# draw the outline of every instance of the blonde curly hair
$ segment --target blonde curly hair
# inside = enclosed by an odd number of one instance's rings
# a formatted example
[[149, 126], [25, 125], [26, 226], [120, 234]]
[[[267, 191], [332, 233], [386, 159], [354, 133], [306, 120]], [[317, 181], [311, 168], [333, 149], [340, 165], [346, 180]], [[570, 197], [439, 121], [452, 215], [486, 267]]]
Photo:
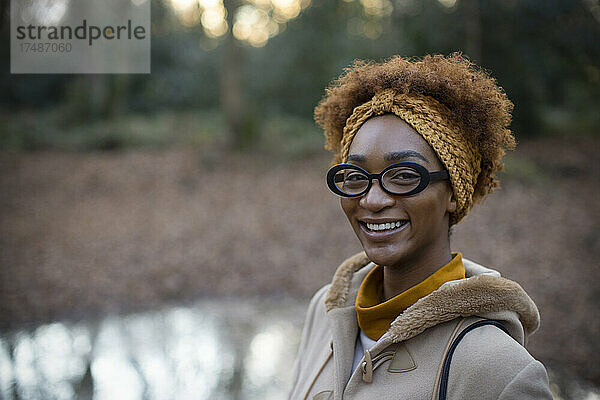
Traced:
[[345, 69], [344, 73], [330, 84], [314, 112], [315, 121], [323, 128], [326, 141], [325, 148], [334, 153], [333, 163], [342, 162], [344, 148], [352, 138], [345, 137], [350, 129], [344, 129], [356, 108], [372, 100], [376, 94], [392, 91], [397, 94], [428, 96], [445, 109], [451, 125], [458, 126], [468, 143], [475, 148], [479, 165], [475, 166], [470, 200], [462, 214], [454, 218], [453, 223], [458, 222], [474, 202], [480, 201], [499, 184], [495, 174], [503, 168], [502, 158], [506, 149], [514, 149], [516, 142], [509, 128], [513, 104], [495, 80], [458, 52], [448, 56], [438, 55], [428, 55], [420, 59], [395, 56], [381, 63], [356, 60], [351, 67]]

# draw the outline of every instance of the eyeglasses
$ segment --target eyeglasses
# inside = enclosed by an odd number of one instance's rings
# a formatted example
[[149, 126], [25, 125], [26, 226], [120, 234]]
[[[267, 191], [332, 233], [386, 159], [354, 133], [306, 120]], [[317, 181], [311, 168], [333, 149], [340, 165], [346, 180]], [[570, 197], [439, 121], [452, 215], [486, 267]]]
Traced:
[[339, 164], [330, 168], [327, 174], [327, 184], [331, 191], [338, 195], [345, 197], [356, 197], [361, 196], [368, 192], [371, 188], [373, 179], [377, 179], [382, 189], [386, 192], [392, 195], [407, 196], [421, 192], [428, 186], [430, 182], [448, 180], [449, 176], [446, 170], [441, 171], [429, 172], [426, 168], [419, 164], [411, 162], [402, 162], [388, 166], [378, 174], [372, 174], [355, 165], [349, 164]]

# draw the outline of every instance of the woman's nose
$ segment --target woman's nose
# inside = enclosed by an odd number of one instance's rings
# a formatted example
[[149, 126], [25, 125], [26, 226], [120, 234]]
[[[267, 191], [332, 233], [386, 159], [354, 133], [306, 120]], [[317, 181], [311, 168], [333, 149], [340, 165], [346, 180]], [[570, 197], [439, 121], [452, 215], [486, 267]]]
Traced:
[[372, 185], [368, 192], [363, 195], [360, 199], [359, 204], [362, 207], [372, 212], [377, 212], [387, 207], [392, 207], [395, 203], [395, 199], [389, 194], [384, 191], [377, 180], [374, 180]]

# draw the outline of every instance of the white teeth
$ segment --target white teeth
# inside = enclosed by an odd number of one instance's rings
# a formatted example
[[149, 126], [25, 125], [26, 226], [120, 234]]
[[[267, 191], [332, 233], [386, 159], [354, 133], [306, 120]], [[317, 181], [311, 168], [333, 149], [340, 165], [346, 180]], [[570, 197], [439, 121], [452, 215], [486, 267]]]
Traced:
[[392, 229], [394, 229], [403, 225], [408, 222], [405, 220], [401, 220], [403, 221], [398, 221], [390, 223], [376, 224], [366, 223], [366, 225], [369, 230], [378, 231]]

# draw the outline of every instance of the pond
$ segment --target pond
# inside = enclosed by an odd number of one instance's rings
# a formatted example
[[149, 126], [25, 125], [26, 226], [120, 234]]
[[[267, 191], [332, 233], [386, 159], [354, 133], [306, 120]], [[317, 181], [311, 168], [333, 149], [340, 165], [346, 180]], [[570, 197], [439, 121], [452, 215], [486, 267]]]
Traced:
[[243, 301], [236, 300], [203, 301], [191, 306], [168, 307], [158, 311], [138, 313], [122, 316], [110, 316], [97, 321], [73, 323], [57, 322], [40, 326], [31, 331], [18, 331], [0, 336], [0, 397], [4, 399], [51, 400], [91, 399], [95, 400], [230, 399], [285, 399], [291, 383], [291, 368], [299, 342], [306, 303], [292, 300], [263, 301], [247, 299]]

